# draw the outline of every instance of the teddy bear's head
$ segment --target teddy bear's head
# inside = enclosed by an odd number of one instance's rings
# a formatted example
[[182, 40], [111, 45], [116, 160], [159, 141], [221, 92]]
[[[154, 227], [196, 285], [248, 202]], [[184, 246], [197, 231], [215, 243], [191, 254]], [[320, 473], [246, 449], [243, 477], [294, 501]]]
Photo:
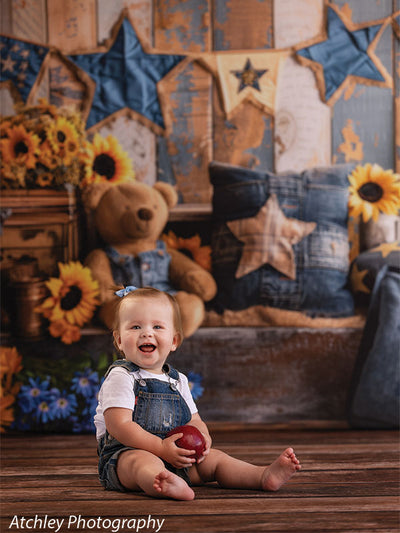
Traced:
[[135, 242], [139, 240], [157, 240], [168, 219], [169, 210], [177, 204], [177, 194], [171, 185], [159, 181], [152, 187], [144, 183], [134, 181], [114, 185], [107, 183], [95, 184], [85, 190], [84, 197], [85, 206], [94, 211], [94, 219], [96, 228], [104, 242], [110, 245], [115, 245]]

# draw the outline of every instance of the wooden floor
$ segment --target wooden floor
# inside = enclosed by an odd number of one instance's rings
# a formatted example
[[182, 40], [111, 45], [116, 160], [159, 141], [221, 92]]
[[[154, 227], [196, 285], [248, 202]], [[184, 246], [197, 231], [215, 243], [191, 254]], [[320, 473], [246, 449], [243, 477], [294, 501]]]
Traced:
[[192, 503], [151, 499], [139, 493], [121, 493], [104, 491], [97, 480], [96, 469], [97, 462], [94, 436], [3, 436], [2, 441], [1, 488], [1, 531], [89, 531], [96, 532], [149, 531], [197, 533], [240, 532], [256, 533], [265, 531], [274, 532], [395, 532], [399, 532], [399, 433], [391, 431], [352, 431], [338, 426], [334, 429], [300, 425], [280, 426], [211, 425], [214, 445], [239, 458], [259, 464], [269, 464], [287, 445], [293, 445], [304, 469], [277, 493], [242, 490], [225, 490], [212, 485], [194, 489], [197, 497]]

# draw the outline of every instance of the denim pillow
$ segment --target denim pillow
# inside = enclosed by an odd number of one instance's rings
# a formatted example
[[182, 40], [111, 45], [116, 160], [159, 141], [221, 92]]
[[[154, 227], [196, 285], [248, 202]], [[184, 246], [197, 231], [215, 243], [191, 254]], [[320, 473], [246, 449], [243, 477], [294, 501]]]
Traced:
[[[225, 309], [238, 310], [259, 304], [287, 309], [304, 311], [311, 315], [338, 317], [354, 314], [353, 297], [347, 286], [349, 265], [348, 218], [348, 176], [354, 168], [353, 164], [338, 165], [324, 168], [312, 168], [300, 173], [276, 174], [215, 162], [209, 164], [210, 180], [213, 186], [213, 211], [212, 254], [213, 274], [218, 286], [218, 292], [210, 307], [221, 313]], [[271, 195], [276, 194], [281, 209], [286, 217], [317, 223], [316, 228], [309, 235], [293, 246], [296, 266], [296, 276], [294, 280], [288, 278], [271, 266], [267, 264], [240, 278], [236, 278], [235, 274], [242, 255], [243, 243], [236, 238], [228, 227], [227, 222], [255, 216]]]

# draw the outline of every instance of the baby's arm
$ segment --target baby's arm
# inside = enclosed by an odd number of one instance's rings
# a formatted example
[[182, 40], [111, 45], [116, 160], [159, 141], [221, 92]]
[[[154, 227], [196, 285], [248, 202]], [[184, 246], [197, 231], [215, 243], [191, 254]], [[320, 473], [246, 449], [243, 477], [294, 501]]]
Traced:
[[196, 461], [190, 457], [191, 451], [180, 448], [175, 445], [175, 441], [182, 437], [182, 433], [176, 434], [164, 439], [162, 439], [146, 431], [139, 425], [132, 421], [132, 410], [124, 408], [113, 407], [108, 409], [104, 412], [104, 417], [107, 431], [120, 442], [125, 445], [147, 451], [165, 460], [169, 463], [178, 468], [189, 467]]

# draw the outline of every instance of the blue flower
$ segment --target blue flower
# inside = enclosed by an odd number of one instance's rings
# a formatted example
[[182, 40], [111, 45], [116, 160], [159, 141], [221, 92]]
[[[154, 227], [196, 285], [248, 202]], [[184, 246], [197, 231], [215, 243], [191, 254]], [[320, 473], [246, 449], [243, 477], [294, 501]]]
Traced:
[[50, 406], [51, 411], [56, 419], [66, 418], [74, 412], [77, 407], [77, 402], [75, 394], [67, 394], [65, 390], [61, 395], [57, 388], [58, 395], [53, 396], [53, 400]]
[[29, 385], [22, 386], [18, 395], [18, 403], [20, 407], [24, 413], [29, 413], [33, 411], [38, 407], [41, 402], [49, 400], [51, 395], [50, 391], [48, 390], [49, 384], [49, 379], [45, 380], [41, 382], [39, 378], [34, 379], [29, 377]]
[[97, 394], [98, 389], [99, 385], [99, 378], [97, 372], [93, 371], [88, 367], [84, 372], [76, 372], [75, 376], [72, 380], [73, 385], [72, 385], [71, 389], [87, 398], [89, 398]]
[[188, 376], [189, 388], [190, 388], [193, 399], [196, 400], [201, 397], [204, 391], [204, 389], [201, 384], [202, 382], [203, 378], [200, 374], [192, 373], [194, 372], [189, 372], [187, 378]]
[[93, 418], [78, 419], [78, 417], [71, 417], [72, 423], [73, 421], [73, 426], [72, 431], [75, 433], [94, 433], [95, 431], [95, 427], [94, 423]]
[[98, 404], [97, 395], [94, 395], [86, 405], [82, 411], [82, 415], [85, 417], [93, 418], [96, 413], [97, 406]]
[[37, 407], [36, 412], [36, 417], [39, 422], [43, 422], [45, 424], [50, 421], [55, 419], [54, 418], [54, 410], [51, 405], [50, 401], [42, 400]]

